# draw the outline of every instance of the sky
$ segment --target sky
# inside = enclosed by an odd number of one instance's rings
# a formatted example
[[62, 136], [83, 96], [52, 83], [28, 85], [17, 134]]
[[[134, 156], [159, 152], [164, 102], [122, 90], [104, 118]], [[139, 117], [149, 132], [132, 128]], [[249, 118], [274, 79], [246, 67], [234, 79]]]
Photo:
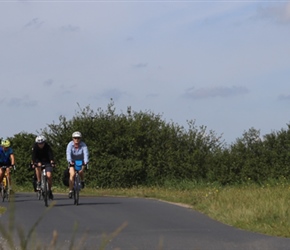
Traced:
[[0, 137], [5, 138], [24, 132], [36, 134], [49, 124], [57, 123], [61, 115], [70, 120], [80, 108], [89, 106], [96, 111], [99, 107], [105, 111], [112, 97], [117, 113], [125, 113], [129, 105], [134, 112], [150, 112], [160, 115], [167, 122], [173, 122], [186, 128], [188, 121], [194, 120], [197, 126], [203, 126], [221, 136], [226, 143], [233, 143], [252, 127], [259, 130], [262, 136], [269, 133], [287, 128], [290, 118], [290, 1], [217, 1], [181, 1], [136, 0], [128, 1], [103, 1], [43, 0], [27, 1], [0, 0], [0, 32], [1, 36], [0, 57], [0, 98], [1, 116]]

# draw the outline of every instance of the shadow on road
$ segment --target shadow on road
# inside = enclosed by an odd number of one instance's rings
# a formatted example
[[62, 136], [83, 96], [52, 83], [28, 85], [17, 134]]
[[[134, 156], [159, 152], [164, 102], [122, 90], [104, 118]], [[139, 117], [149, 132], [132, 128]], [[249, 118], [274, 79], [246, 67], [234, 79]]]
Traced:
[[[83, 203], [81, 202], [78, 206], [84, 206], [99, 205], [118, 205], [122, 204], [118, 202], [110, 202], [106, 203], [102, 202], [83, 202]], [[69, 206], [77, 206], [73, 204], [73, 202], [69, 202], [71, 203], [61, 204], [56, 203], [54, 206], [56, 207]]]

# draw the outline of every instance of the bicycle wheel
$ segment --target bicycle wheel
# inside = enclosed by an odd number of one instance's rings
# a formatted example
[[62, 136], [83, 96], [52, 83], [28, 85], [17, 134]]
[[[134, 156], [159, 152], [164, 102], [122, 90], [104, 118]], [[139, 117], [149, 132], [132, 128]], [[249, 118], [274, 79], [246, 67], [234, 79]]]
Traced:
[[37, 191], [37, 196], [38, 200], [41, 200], [42, 196], [42, 189], [38, 190]]
[[45, 206], [48, 206], [48, 186], [47, 179], [45, 176], [43, 179], [44, 183], [43, 181], [43, 194]]
[[77, 173], [75, 177], [74, 188], [74, 203], [75, 205], [79, 205], [79, 190], [80, 184], [79, 186], [80, 182], [80, 178], [78, 174]]
[[5, 175], [6, 181], [6, 197], [7, 201], [10, 201], [10, 185], [9, 178], [6, 176]]
[[40, 200], [41, 200], [42, 196], [42, 192], [43, 194], [42, 189], [42, 183], [39, 188], [38, 186], [38, 189], [36, 193], [37, 199]]
[[1, 192], [2, 202], [4, 202], [5, 198], [5, 187], [2, 182], [1, 187]]

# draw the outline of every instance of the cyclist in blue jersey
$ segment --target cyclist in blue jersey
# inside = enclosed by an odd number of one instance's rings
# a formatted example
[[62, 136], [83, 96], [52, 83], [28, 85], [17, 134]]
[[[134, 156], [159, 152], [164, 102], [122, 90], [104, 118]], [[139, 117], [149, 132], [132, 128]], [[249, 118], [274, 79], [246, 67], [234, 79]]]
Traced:
[[[15, 169], [15, 159], [13, 149], [11, 148], [11, 144], [9, 140], [6, 139], [1, 141], [0, 153], [0, 183], [1, 183], [5, 174], [5, 170], [10, 183], [10, 189], [11, 187], [11, 179], [10, 170], [13, 166]], [[8, 167], [10, 168], [2, 169], [1, 167], [4, 166]]]
[[69, 184], [69, 198], [72, 198], [73, 182], [75, 174], [75, 170], [74, 163], [77, 160], [81, 160], [83, 161], [83, 165], [81, 170], [79, 172], [79, 176], [80, 174], [82, 188], [84, 188], [84, 170], [87, 165], [89, 161], [89, 154], [87, 145], [81, 140], [82, 136], [80, 132], [78, 131], [77, 131], [72, 134], [72, 141], [69, 142], [66, 149], [66, 157], [69, 164], [69, 171], [70, 175]]

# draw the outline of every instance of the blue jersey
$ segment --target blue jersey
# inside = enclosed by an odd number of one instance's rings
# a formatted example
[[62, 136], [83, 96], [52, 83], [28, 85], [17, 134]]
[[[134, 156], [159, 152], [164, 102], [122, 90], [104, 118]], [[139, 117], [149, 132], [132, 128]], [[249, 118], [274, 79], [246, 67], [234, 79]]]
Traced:
[[4, 150], [3, 147], [0, 147], [0, 163], [2, 164], [9, 165], [11, 164], [11, 160], [10, 157], [13, 153], [12, 147], [11, 149], [10, 147], [6, 150]]

